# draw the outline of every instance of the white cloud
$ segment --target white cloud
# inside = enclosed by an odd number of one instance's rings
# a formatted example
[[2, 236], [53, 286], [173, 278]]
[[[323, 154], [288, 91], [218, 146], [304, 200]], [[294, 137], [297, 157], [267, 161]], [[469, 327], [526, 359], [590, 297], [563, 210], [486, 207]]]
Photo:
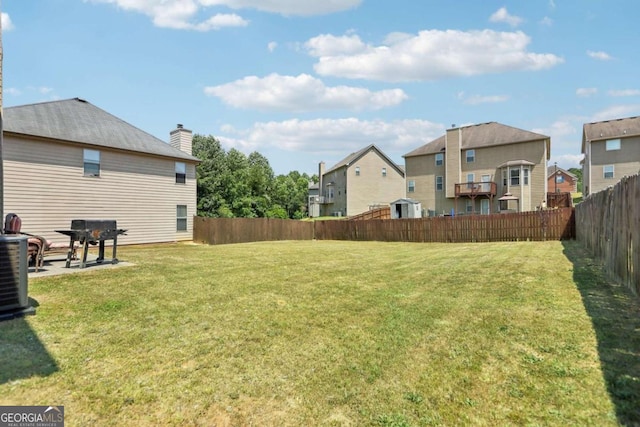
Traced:
[[314, 1], [284, 0], [83, 0], [87, 2], [113, 4], [124, 10], [137, 12], [149, 16], [157, 27], [187, 30], [204, 31], [217, 30], [229, 27], [242, 27], [247, 26], [249, 22], [237, 14], [217, 13], [202, 21], [194, 22], [197, 16], [212, 7], [237, 9], [252, 9], [284, 15], [312, 16], [337, 12], [354, 8], [361, 4], [362, 0], [336, 0]]
[[492, 14], [489, 18], [490, 22], [501, 22], [506, 23], [512, 27], [516, 27], [522, 23], [523, 19], [517, 16], [510, 15], [505, 7], [502, 7]]
[[22, 93], [19, 89], [13, 88], [6, 88], [2, 90], [5, 92], [3, 93], [14, 96], [18, 96], [22, 94]]
[[490, 30], [464, 32], [455, 30], [427, 30], [412, 36], [395, 34], [379, 47], [366, 44], [356, 35], [335, 36], [331, 35], [320, 35], [309, 40], [305, 45], [310, 55], [319, 58], [314, 68], [320, 75], [325, 75], [386, 81], [415, 81], [434, 80], [452, 77], [527, 70], [532, 71], [550, 68], [563, 62], [563, 59], [553, 54], [541, 54], [528, 52], [526, 48], [531, 39], [523, 32], [497, 32]]
[[589, 122], [594, 122], [610, 120], [629, 117], [636, 116], [640, 115], [640, 104], [629, 104], [625, 105], [617, 105], [611, 106], [596, 113], [592, 116]]
[[551, 27], [553, 24], [553, 20], [550, 18], [546, 16], [541, 20], [539, 21], [540, 25]]
[[587, 51], [587, 55], [593, 59], [605, 61], [613, 59], [608, 53], [601, 51]]
[[627, 89], [625, 90], [612, 90], [608, 91], [608, 95], [615, 97], [637, 96], [640, 96], [640, 90], [636, 89]]
[[370, 144], [375, 144], [388, 155], [393, 152], [401, 155], [442, 135], [445, 131], [445, 126], [422, 120], [402, 120], [391, 122], [379, 121], [363, 121], [356, 118], [346, 118], [342, 119], [329, 119], [301, 120], [295, 119], [279, 122], [269, 122], [255, 123], [251, 128], [244, 130], [237, 130], [230, 126], [223, 126], [227, 136], [217, 136], [226, 147], [239, 149], [247, 152], [272, 148], [282, 149], [286, 151], [302, 151], [318, 153], [346, 153], [356, 151]]
[[[331, 57], [345, 55], [353, 55], [366, 52], [371, 49], [355, 34], [340, 36], [336, 36], [329, 34], [325, 34], [323, 35], [317, 36], [307, 41], [305, 44], [309, 54], [314, 57]], [[401, 39], [405, 40], [406, 38]]]
[[577, 118], [566, 118], [558, 120], [552, 123], [549, 127], [545, 128], [538, 128], [531, 131], [542, 134], [550, 136], [552, 139], [557, 138], [565, 137], [571, 135], [575, 135], [578, 131], [574, 123], [581, 119]]
[[471, 105], [476, 105], [490, 103], [496, 103], [505, 102], [510, 98], [505, 95], [493, 95], [487, 96], [477, 95], [465, 96], [463, 93], [459, 94], [459, 99], [461, 99], [464, 104]]
[[278, 45], [278, 43], [273, 41], [268, 43], [267, 47], [269, 51], [270, 52], [274, 52]]
[[314, 1], [292, 0], [198, 0], [205, 6], [225, 6], [234, 9], [254, 9], [266, 12], [275, 13], [285, 15], [292, 15], [307, 16], [329, 14], [355, 8], [361, 4], [363, 0], [332, 0]]
[[596, 88], [590, 87], [592, 88], [578, 88], [576, 91], [576, 95], [580, 97], [589, 97], [598, 93], [598, 89]]
[[205, 94], [219, 98], [225, 103], [238, 108], [294, 112], [313, 111], [329, 109], [345, 109], [349, 110], [378, 109], [396, 105], [407, 99], [405, 92], [400, 89], [392, 89], [373, 92], [365, 88], [345, 86], [326, 87], [322, 81], [307, 74], [301, 74], [297, 76], [284, 76], [276, 74], [271, 74], [265, 77], [249, 76], [231, 83], [205, 88]]
[[4, 13], [1, 13], [1, 21], [2, 31], [10, 31], [14, 29], [15, 28], [11, 20], [10, 16], [6, 13], [2, 12]]
[[[583, 154], [573, 154], [565, 153], [567, 154], [551, 155], [549, 160], [548, 165], [552, 165], [556, 162], [560, 168], [567, 170], [571, 168], [581, 168], [580, 163], [583, 158]], [[578, 146], [578, 150], [581, 148]], [[550, 190], [553, 191], [553, 189]]]
[[205, 31], [216, 30], [228, 27], [242, 27], [247, 26], [249, 22], [238, 15], [234, 14], [215, 14], [204, 20], [199, 22], [193, 22], [195, 16], [204, 8], [201, 0], [84, 0], [96, 3], [104, 3], [113, 4], [124, 10], [142, 13], [150, 17], [155, 25], [159, 27], [166, 28], [186, 30]]
[[582, 125], [584, 121], [584, 117], [574, 116], [560, 118], [545, 128], [534, 129], [531, 131], [549, 136], [551, 141], [551, 158], [548, 164], [552, 164], [557, 161], [559, 166], [566, 169], [573, 167], [579, 167], [579, 163], [582, 157], [580, 153], [581, 147], [581, 139]]

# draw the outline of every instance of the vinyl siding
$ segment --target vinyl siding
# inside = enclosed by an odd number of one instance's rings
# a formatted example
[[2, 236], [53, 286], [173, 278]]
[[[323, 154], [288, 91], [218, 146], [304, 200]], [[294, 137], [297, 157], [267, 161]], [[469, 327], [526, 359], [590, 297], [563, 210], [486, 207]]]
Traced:
[[[4, 143], [4, 213], [14, 212], [22, 218], [23, 231], [41, 235], [55, 242], [65, 242], [67, 238], [53, 230], [69, 228], [72, 219], [116, 219], [119, 228], [128, 229], [127, 235], [119, 237], [118, 242], [124, 244], [164, 242], [192, 239], [193, 217], [196, 212], [196, 192], [195, 163], [186, 162], [187, 184], [175, 184], [175, 160], [136, 153], [104, 149], [100, 150], [100, 177], [85, 177], [83, 171], [83, 146], [59, 142], [34, 140], [5, 136]], [[187, 232], [176, 232], [176, 205], [187, 205]]]
[[339, 211], [343, 217], [346, 215], [346, 207], [347, 201], [345, 192], [346, 186], [346, 167], [341, 167], [324, 175], [323, 180], [323, 196], [328, 197], [330, 187], [333, 187], [333, 202], [324, 204], [321, 207], [321, 216], [333, 216]]
[[455, 183], [461, 182], [461, 166], [464, 160], [460, 157], [464, 154], [461, 151], [461, 129], [459, 128], [447, 130], [446, 135], [446, 150], [445, 163], [446, 167], [445, 190], [446, 197], [455, 197]]
[[[590, 176], [591, 186], [588, 193], [594, 193], [616, 184], [624, 176], [630, 176], [640, 173], [640, 136], [621, 139], [620, 150], [606, 151], [606, 141], [593, 141], [590, 143], [591, 165], [591, 169], [584, 179], [587, 184]], [[611, 179], [604, 179], [604, 165], [614, 165], [614, 177]]]
[[[483, 175], [490, 175], [490, 180], [497, 183], [497, 193], [490, 208], [492, 212], [497, 212], [499, 208], [498, 198], [508, 191], [520, 198], [520, 210], [525, 211], [535, 210], [546, 197], [546, 144], [544, 140], [530, 142], [475, 148], [475, 162], [466, 164], [464, 150], [458, 150], [457, 154], [453, 153], [453, 160], [449, 160], [450, 152], [445, 153], [445, 166], [435, 166], [435, 154], [408, 157], [405, 159], [407, 180], [414, 180], [416, 184], [416, 191], [410, 197], [421, 202], [423, 209], [432, 210], [439, 214], [448, 214], [455, 205], [454, 192], [454, 184], [466, 182], [467, 174], [473, 173], [475, 181], [480, 182]], [[511, 186], [509, 179], [506, 187], [502, 185], [502, 169], [497, 169], [501, 165], [512, 160], [525, 160], [535, 164], [530, 167], [529, 185]], [[444, 185], [447, 192], [451, 190], [451, 197], [445, 197], [445, 191], [435, 192], [435, 176], [444, 176]], [[458, 199], [457, 212], [465, 212], [467, 198], [462, 197]], [[456, 140], [450, 136], [456, 131], [448, 131], [447, 136], [448, 143]], [[480, 208], [480, 201], [476, 199], [474, 208], [477, 212]], [[459, 167], [459, 170], [449, 171], [450, 167]]]
[[[406, 194], [408, 197], [421, 202], [423, 211], [428, 214], [428, 211], [432, 211], [438, 215], [449, 213], [453, 205], [453, 199], [446, 199], [446, 174], [445, 170], [446, 158], [446, 153], [444, 156], [443, 165], [435, 166], [435, 154], [423, 155], [425, 156], [409, 157], [405, 158], [407, 180], [415, 180], [415, 192]], [[436, 191], [436, 176], [443, 176], [443, 191]]]
[[[370, 206], [377, 205], [388, 206], [391, 202], [404, 197], [406, 193], [404, 176], [400, 174], [394, 166], [390, 164], [375, 151], [372, 150], [348, 166], [346, 175], [347, 193], [347, 215], [350, 216], [359, 214], [369, 210]], [[383, 167], [387, 172], [386, 177], [381, 176]], [[360, 175], [356, 176], [356, 167], [360, 167]]]

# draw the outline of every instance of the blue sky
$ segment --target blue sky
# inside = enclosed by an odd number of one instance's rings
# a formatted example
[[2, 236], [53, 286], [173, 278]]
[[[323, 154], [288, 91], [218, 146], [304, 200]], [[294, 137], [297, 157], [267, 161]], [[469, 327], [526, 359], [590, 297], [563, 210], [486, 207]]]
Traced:
[[410, 0], [2, 0], [4, 107], [80, 97], [165, 141], [178, 122], [199, 134], [216, 136], [226, 149], [235, 148], [247, 154], [255, 150], [266, 156], [277, 175], [296, 170], [313, 174], [322, 160], [330, 167], [345, 156], [373, 143], [401, 165], [405, 154], [445, 133], [447, 127], [494, 121], [551, 136], [551, 161], [564, 168], [579, 167], [583, 123], [640, 115], [640, 71], [637, 44], [640, 37], [640, 2], [634, 0], [422, 1]]

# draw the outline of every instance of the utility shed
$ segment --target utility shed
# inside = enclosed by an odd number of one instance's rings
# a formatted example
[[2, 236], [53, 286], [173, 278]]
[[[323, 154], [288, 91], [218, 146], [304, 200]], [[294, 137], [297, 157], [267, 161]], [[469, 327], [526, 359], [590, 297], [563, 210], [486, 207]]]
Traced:
[[406, 198], [401, 198], [391, 203], [391, 215], [392, 219], [403, 218], [421, 218], [421, 203], [415, 200]]

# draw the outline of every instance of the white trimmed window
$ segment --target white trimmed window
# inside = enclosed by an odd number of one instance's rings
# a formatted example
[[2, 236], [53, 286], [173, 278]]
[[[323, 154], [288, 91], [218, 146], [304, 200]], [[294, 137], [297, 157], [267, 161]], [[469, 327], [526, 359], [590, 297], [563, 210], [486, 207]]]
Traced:
[[472, 199], [467, 199], [466, 204], [466, 213], [473, 213], [474, 204]]
[[177, 211], [176, 209], [177, 217], [177, 226], [176, 230], [179, 231], [187, 231], [187, 206], [185, 205], [177, 205]]
[[473, 163], [475, 160], [475, 150], [471, 149], [470, 150], [466, 150], [466, 163]]
[[88, 149], [83, 149], [84, 176], [100, 177], [100, 151]]
[[444, 157], [443, 153], [439, 153], [435, 154], [435, 165], [437, 166], [441, 166], [443, 165]]
[[619, 139], [612, 139], [606, 141], [606, 151], [609, 151], [620, 150], [621, 144], [621, 140]]
[[187, 183], [186, 182], [186, 164], [182, 162], [175, 162], [175, 182], [181, 184]]
[[442, 191], [443, 189], [443, 176], [436, 176], [436, 191]]
[[523, 172], [523, 184], [525, 185], [529, 185], [529, 169], [528, 167], [524, 167]]
[[414, 192], [415, 190], [415, 181], [413, 180], [409, 180], [408, 183], [408, 192]]
[[355, 168], [355, 176], [360, 176], [360, 168], [361, 167], [357, 166]]
[[467, 173], [467, 187], [468, 189], [472, 189], [473, 187], [473, 182], [475, 181], [475, 177], [473, 173], [469, 173], [468, 175]]
[[382, 172], [382, 177], [386, 177], [387, 175], [387, 170], [386, 168], [382, 168], [381, 174]]
[[614, 165], [605, 165], [603, 168], [603, 175], [605, 179], [613, 179], [614, 177]]
[[515, 169], [510, 169], [510, 185], [512, 186], [516, 186], [520, 185], [520, 169], [518, 168], [513, 168]]

